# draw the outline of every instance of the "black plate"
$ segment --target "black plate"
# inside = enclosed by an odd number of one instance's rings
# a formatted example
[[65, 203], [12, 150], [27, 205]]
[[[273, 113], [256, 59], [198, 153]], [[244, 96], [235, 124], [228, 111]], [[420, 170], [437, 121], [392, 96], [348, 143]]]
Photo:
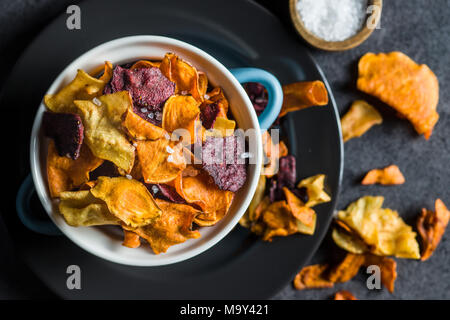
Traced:
[[[163, 35], [186, 41], [213, 55], [227, 67], [253, 66], [266, 69], [278, 77], [281, 83], [320, 79], [326, 83], [330, 94], [330, 104], [325, 107], [311, 108], [291, 114], [281, 123], [291, 151], [297, 158], [297, 170], [299, 179], [322, 172], [328, 176], [327, 185], [333, 198], [333, 202], [317, 206], [318, 220], [315, 236], [297, 235], [276, 239], [271, 243], [264, 243], [239, 226], [217, 245], [200, 255], [184, 262], [162, 267], [129, 267], [102, 260], [82, 250], [65, 237], [48, 237], [26, 231], [18, 223], [13, 211], [4, 215], [13, 240], [26, 263], [54, 292], [65, 298], [111, 298], [168, 299], [269, 298], [286, 285], [317, 249], [330, 223], [338, 194], [342, 171], [343, 153], [337, 110], [331, 91], [320, 69], [297, 39], [287, 34], [280, 22], [266, 10], [252, 2], [240, 1], [217, 1], [191, 0], [187, 1], [101, 0], [81, 3], [82, 21], [81, 30], [67, 30], [66, 25], [67, 14], [63, 14], [49, 25], [27, 49], [15, 67], [5, 89], [1, 108], [19, 103], [21, 110], [15, 109], [21, 118], [22, 138], [19, 142], [21, 155], [19, 173], [28, 167], [28, 140], [32, 119], [44, 93], [63, 68], [84, 52], [106, 41], [125, 36], [142, 34]], [[68, 290], [66, 286], [66, 267], [73, 264], [80, 265], [82, 273], [82, 290]]]

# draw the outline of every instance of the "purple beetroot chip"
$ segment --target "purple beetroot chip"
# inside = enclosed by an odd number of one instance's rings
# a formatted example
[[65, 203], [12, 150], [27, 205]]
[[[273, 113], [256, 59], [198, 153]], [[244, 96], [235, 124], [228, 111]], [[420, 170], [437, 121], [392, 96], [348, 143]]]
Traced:
[[277, 176], [271, 179], [269, 187], [269, 197], [271, 202], [278, 201], [285, 199], [283, 187], [287, 187], [291, 190], [294, 190], [296, 178], [296, 158], [292, 155], [288, 155], [279, 159], [279, 170]]
[[260, 115], [264, 110], [268, 102], [268, 95], [267, 91], [264, 86], [260, 83], [254, 82], [248, 82], [243, 85], [244, 88], [252, 103], [257, 114], [258, 115]]
[[161, 199], [170, 201], [171, 202], [183, 204], [187, 202], [176, 192], [176, 191], [174, 187], [164, 184], [146, 184], [147, 187], [153, 196], [153, 197]]
[[159, 68], [154, 67], [148, 68], [125, 69], [120, 66], [116, 66], [113, 71], [113, 75], [110, 81], [105, 87], [104, 94], [108, 94], [120, 91], [127, 90], [130, 94], [132, 98], [134, 112], [144, 119], [156, 125], [160, 125], [162, 118], [162, 109], [165, 102], [168, 98], [174, 94], [175, 90], [175, 83], [171, 81], [163, 75]]
[[201, 119], [202, 124], [205, 128], [206, 129], [211, 129], [213, 126], [219, 112], [220, 111], [218, 106], [217, 103], [209, 103], [211, 104], [207, 104], [202, 108], [200, 116], [200, 121]]
[[45, 136], [53, 139], [57, 150], [60, 156], [66, 156], [76, 161], [80, 154], [80, 151], [84, 136], [84, 127], [79, 115], [70, 113], [55, 113], [46, 111], [43, 116], [42, 123]]
[[232, 136], [226, 137], [208, 137], [202, 147], [202, 161], [203, 169], [213, 178], [215, 183], [220, 189], [235, 192], [239, 190], [244, 185], [247, 176], [245, 160], [243, 156], [245, 149], [245, 144], [242, 137]]

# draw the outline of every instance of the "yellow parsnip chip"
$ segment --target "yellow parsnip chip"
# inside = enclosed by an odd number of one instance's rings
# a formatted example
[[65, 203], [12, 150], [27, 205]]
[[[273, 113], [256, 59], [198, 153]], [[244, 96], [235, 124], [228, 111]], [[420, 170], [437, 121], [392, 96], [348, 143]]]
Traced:
[[102, 94], [106, 82], [92, 77], [83, 70], [78, 70], [76, 77], [66, 86], [61, 89], [55, 94], [47, 94], [44, 98], [44, 103], [51, 111], [61, 113], [77, 113], [77, 109], [74, 104], [74, 100], [89, 100]]
[[110, 212], [126, 224], [132, 227], [137, 227], [146, 225], [152, 222], [161, 215], [161, 211], [156, 204], [153, 198], [145, 186], [137, 180], [120, 177], [111, 178], [107, 177], [99, 177], [97, 183], [90, 191], [93, 196], [104, 201], [108, 207]]
[[324, 191], [324, 187], [325, 175], [323, 174], [319, 174], [302, 180], [297, 186], [299, 188], [303, 187], [307, 189], [308, 201], [305, 205], [308, 207], [313, 207], [318, 204], [327, 202], [331, 201], [331, 197]]
[[65, 220], [68, 224], [74, 227], [85, 226], [108, 225], [115, 225], [119, 224], [120, 220], [109, 212], [108, 208], [105, 202], [94, 197], [89, 190], [83, 190], [79, 191], [68, 191], [60, 193], [60, 198], [59, 209]]
[[362, 100], [354, 101], [349, 110], [341, 119], [341, 125], [343, 137], [344, 142], [345, 142], [353, 138], [362, 136], [366, 132], [373, 126], [377, 124], [381, 124], [383, 120], [379, 112], [372, 106], [366, 102]]
[[399, 114], [409, 120], [419, 134], [424, 134], [425, 138], [429, 138], [435, 125], [439, 119], [439, 115], [436, 111], [439, 98], [439, 86], [438, 79], [428, 66], [424, 65], [419, 65], [406, 55], [400, 52], [392, 52], [387, 54], [383, 53], [376, 54], [367, 53], [360, 59], [358, 67], [359, 73], [357, 84], [358, 89], [364, 92], [375, 96], [399, 112]]
[[98, 100], [101, 101], [101, 105], [94, 104], [92, 101], [84, 100], [77, 100], [74, 102], [78, 108], [78, 112], [83, 122], [85, 130], [85, 141], [95, 156], [102, 159], [108, 160], [127, 172], [130, 172], [133, 166], [135, 155], [135, 148], [128, 140], [124, 132], [120, 129], [122, 115], [132, 106], [131, 96], [125, 91], [115, 93], [99, 97]]
[[368, 246], [371, 253], [383, 256], [389, 256], [393, 255], [400, 258], [406, 258], [419, 259], [420, 257], [418, 244], [416, 240], [416, 234], [410, 226], [406, 225], [397, 212], [390, 209], [381, 208], [385, 198], [379, 197], [365, 196], [350, 204], [346, 210], [338, 212], [337, 218], [343, 222], [361, 238]]

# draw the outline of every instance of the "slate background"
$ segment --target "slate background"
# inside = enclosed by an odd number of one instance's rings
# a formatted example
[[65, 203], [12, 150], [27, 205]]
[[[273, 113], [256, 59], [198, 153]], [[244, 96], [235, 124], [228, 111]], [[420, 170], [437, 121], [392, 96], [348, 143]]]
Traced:
[[[378, 108], [383, 115], [384, 123], [373, 128], [361, 138], [351, 140], [345, 144], [345, 163], [343, 183], [338, 205], [339, 209], [345, 208], [349, 203], [364, 195], [384, 195], [385, 206], [398, 210], [407, 223], [413, 224], [422, 207], [434, 209], [434, 200], [439, 197], [450, 206], [450, 125], [449, 94], [450, 77], [448, 73], [450, 42], [450, 0], [393, 0], [384, 2], [381, 25], [363, 45], [349, 51], [336, 53], [323, 52], [311, 48], [311, 52], [325, 73], [332, 87], [341, 115], [347, 110], [353, 100], [364, 98]], [[427, 141], [416, 134], [409, 123], [396, 117], [390, 108], [378, 101], [356, 90], [357, 61], [366, 52], [389, 52], [395, 50], [402, 51], [418, 62], [427, 64], [436, 74], [440, 83], [439, 121], [431, 138]], [[327, 299], [340, 289], [350, 290], [358, 299], [450, 299], [450, 236], [447, 232], [433, 256], [426, 262], [398, 259], [396, 289], [392, 295], [386, 289], [370, 291], [365, 285], [367, 276], [362, 270], [353, 280], [330, 289], [295, 291], [290, 284], [273, 298], [276, 299]], [[65, 10], [66, 6], [79, 2], [64, 0], [0, 0], [0, 89], [14, 62], [32, 38], [54, 17]], [[7, 231], [0, 217], [0, 299], [35, 298], [45, 299], [54, 297], [14, 254], [13, 245], [8, 238]], [[364, 173], [373, 168], [386, 166], [393, 163], [398, 164], [407, 179], [403, 186], [387, 187], [376, 186], [362, 187], [359, 183]], [[290, 24], [287, 0], [257, 0], [279, 17], [292, 37], [292, 41], [302, 41], [295, 33]], [[310, 263], [330, 262], [341, 257], [343, 252], [336, 248], [328, 236]]]

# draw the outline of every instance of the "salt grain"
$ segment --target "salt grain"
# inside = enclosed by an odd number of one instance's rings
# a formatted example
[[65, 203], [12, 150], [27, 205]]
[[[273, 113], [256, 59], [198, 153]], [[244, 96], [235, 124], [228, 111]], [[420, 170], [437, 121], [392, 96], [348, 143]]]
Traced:
[[208, 100], [210, 97], [207, 93], [206, 95], [205, 93], [204, 98]]
[[182, 91], [181, 92], [182, 95], [187, 95], [188, 93], [188, 91], [184, 90]]
[[155, 111], [155, 116], [156, 120], [160, 121], [162, 118], [162, 114], [161, 113], [157, 111], [156, 113]]
[[170, 154], [167, 158], [167, 162], [169, 162], [173, 163], [174, 162], [172, 154], [171, 156]]
[[297, 10], [301, 17], [306, 28], [316, 36], [327, 41], [343, 41], [355, 35], [363, 27], [366, 17], [366, 12], [368, 4], [368, 0], [297, 0]]
[[153, 185], [152, 188], [152, 193], [155, 194], [159, 191], [159, 188], [155, 185]]
[[102, 104], [100, 100], [98, 98], [94, 97], [92, 101], [94, 101], [92, 102], [98, 106], [101, 106]]
[[127, 179], [131, 180], [132, 178], [132, 176], [128, 174], [126, 176]]
[[148, 109], [146, 108], [142, 108], [139, 110], [143, 113], [147, 113], [148, 111]]

